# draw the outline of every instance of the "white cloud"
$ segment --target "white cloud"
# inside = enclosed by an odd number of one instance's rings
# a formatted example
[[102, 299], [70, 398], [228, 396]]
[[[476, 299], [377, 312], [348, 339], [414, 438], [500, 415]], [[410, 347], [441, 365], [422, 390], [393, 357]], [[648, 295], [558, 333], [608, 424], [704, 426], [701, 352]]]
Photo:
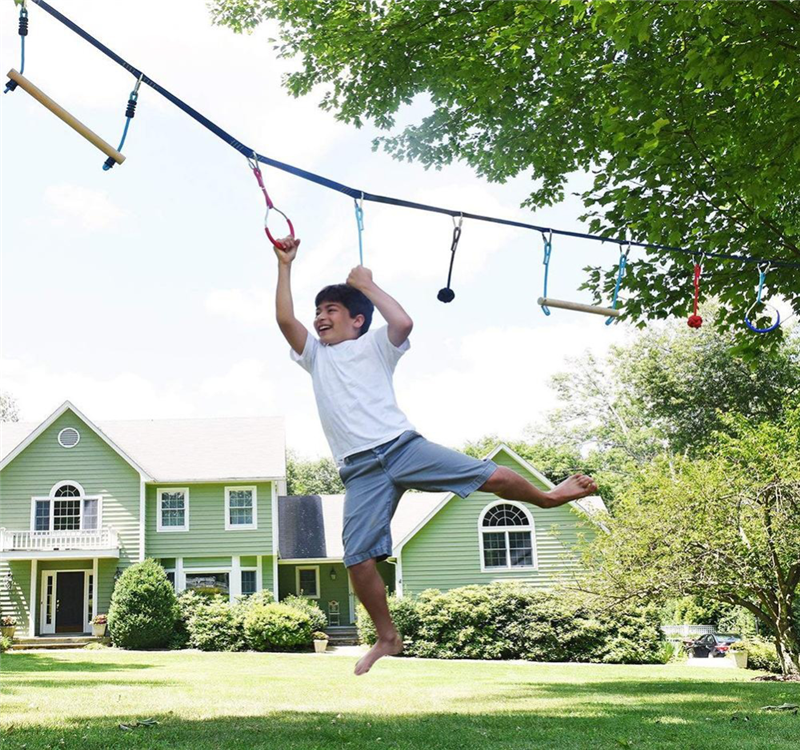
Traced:
[[210, 314], [220, 316], [226, 319], [253, 325], [261, 325], [272, 324], [274, 317], [274, 299], [264, 290], [219, 289], [208, 292], [205, 301], [205, 308]]
[[105, 191], [95, 190], [78, 185], [61, 184], [48, 186], [44, 193], [44, 201], [50, 212], [50, 221], [55, 225], [61, 227], [76, 227], [87, 232], [103, 231], [118, 227], [130, 213], [114, 204]]

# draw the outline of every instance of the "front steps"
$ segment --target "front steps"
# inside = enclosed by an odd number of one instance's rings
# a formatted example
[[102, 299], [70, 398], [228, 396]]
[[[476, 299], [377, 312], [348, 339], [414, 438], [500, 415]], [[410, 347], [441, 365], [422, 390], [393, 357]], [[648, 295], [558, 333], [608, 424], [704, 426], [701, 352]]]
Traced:
[[92, 643], [103, 643], [109, 639], [99, 637], [80, 635], [58, 635], [54, 636], [22, 637], [19, 638], [15, 637], [9, 651], [17, 651], [39, 649], [46, 649], [50, 650], [61, 649], [73, 649], [82, 648]]
[[329, 646], [342, 646], [359, 645], [360, 642], [358, 637], [357, 628], [354, 626], [335, 626], [328, 627], [325, 631], [329, 638]]

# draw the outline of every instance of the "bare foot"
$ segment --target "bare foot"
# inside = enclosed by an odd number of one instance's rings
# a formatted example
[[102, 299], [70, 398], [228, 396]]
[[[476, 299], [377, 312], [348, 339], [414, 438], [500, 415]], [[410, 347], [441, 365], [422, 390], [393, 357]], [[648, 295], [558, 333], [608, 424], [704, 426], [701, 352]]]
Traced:
[[401, 652], [403, 648], [403, 642], [399, 635], [394, 638], [389, 640], [378, 640], [366, 654], [360, 658], [355, 667], [354, 672], [357, 676], [367, 673], [375, 662], [383, 656], [391, 655], [395, 655]]
[[547, 493], [553, 502], [553, 507], [563, 504], [572, 500], [579, 499], [593, 494], [597, 492], [597, 486], [592, 478], [586, 475], [580, 474], [575, 474], [563, 481]]

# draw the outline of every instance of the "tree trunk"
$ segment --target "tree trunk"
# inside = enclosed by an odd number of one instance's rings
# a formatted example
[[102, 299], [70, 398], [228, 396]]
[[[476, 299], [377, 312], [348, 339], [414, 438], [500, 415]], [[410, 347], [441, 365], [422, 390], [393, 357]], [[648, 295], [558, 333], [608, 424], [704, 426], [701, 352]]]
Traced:
[[789, 619], [782, 618], [774, 624], [775, 630], [775, 644], [783, 675], [800, 676], [800, 637], [798, 637], [797, 626]]

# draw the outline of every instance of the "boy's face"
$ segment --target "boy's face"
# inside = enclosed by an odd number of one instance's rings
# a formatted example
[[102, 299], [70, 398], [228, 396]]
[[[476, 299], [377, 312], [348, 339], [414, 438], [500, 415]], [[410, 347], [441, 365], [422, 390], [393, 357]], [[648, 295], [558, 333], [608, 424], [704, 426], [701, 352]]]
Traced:
[[355, 318], [351, 316], [347, 308], [342, 303], [322, 301], [316, 309], [314, 327], [321, 342], [328, 345], [334, 345], [346, 340], [357, 339], [364, 320], [363, 315], [359, 314]]

